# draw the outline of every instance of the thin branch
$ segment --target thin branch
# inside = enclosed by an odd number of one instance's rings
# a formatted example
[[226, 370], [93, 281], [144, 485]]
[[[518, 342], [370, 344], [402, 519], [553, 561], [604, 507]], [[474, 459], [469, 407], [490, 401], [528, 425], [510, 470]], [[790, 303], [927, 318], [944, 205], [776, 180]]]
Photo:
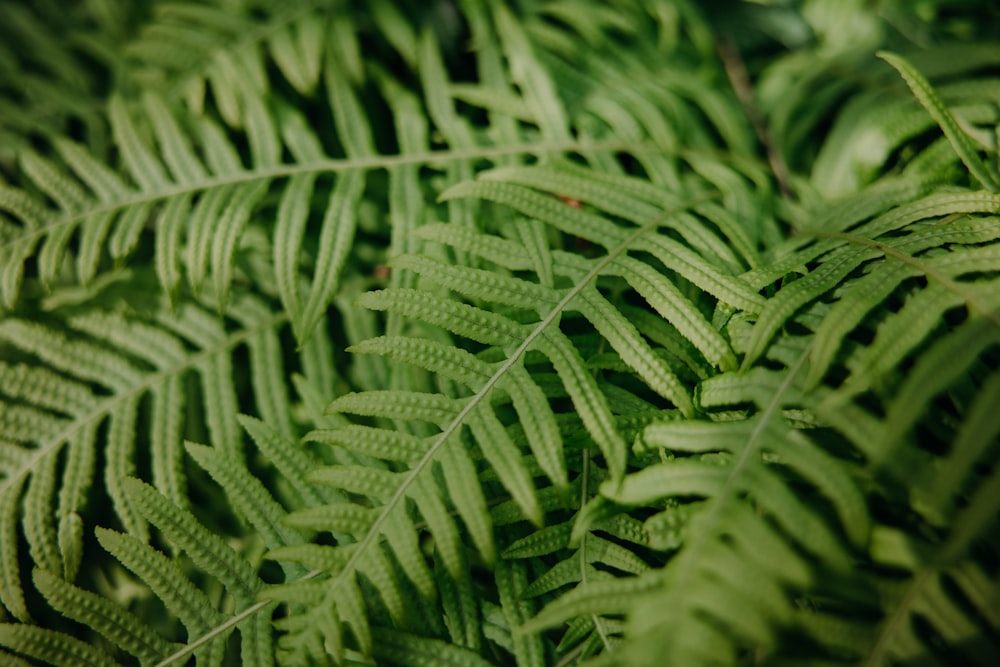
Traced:
[[766, 119], [757, 104], [752, 83], [745, 64], [734, 41], [729, 36], [721, 36], [717, 41], [717, 50], [729, 80], [766, 153], [768, 162], [777, 182], [781, 196], [791, 199], [794, 194], [790, 180], [790, 173], [786, 162], [779, 148], [774, 144]]

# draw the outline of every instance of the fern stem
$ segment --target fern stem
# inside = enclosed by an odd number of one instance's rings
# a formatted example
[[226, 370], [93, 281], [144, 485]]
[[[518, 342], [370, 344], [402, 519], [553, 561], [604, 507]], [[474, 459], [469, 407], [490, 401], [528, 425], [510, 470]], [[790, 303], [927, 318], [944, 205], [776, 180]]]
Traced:
[[14, 245], [20, 245], [30, 240], [39, 240], [66, 226], [75, 225], [93, 217], [163, 200], [226, 186], [312, 173], [336, 173], [355, 170], [391, 169], [395, 167], [488, 159], [516, 155], [594, 151], [616, 152], [666, 152], [665, 148], [646, 142], [602, 142], [592, 143], [572, 141], [568, 142], [535, 142], [515, 145], [479, 147], [455, 150], [435, 150], [393, 155], [376, 155], [326, 159], [294, 164], [281, 164], [219, 175], [194, 184], [180, 184], [150, 193], [141, 193], [109, 203], [90, 207], [62, 216], [54, 222], [29, 231], [0, 245], [0, 255], [10, 253]]
[[894, 605], [894, 610], [892, 615], [881, 627], [878, 638], [861, 667], [877, 667], [883, 664], [887, 653], [891, 648], [893, 635], [901, 625], [909, 623], [921, 591], [928, 582], [932, 581], [935, 570], [931, 568], [927, 568], [911, 582], [898, 603]]
[[[580, 503], [581, 510], [585, 507], [589, 499], [589, 481], [591, 449], [588, 447], [583, 449], [582, 458]], [[586, 586], [588, 582], [587, 569], [588, 569], [587, 546], [589, 531], [583, 535], [580, 543], [579, 554], [581, 577], [581, 585]], [[606, 629], [602, 620], [597, 614], [592, 614], [592, 620], [606, 650], [611, 650], [611, 644]]]
[[[581, 481], [580, 500], [578, 514], [588, 504], [590, 497], [589, 491], [591, 459], [591, 447], [585, 447], [582, 452]], [[582, 537], [579, 550], [581, 585], [585, 587], [588, 583], [588, 568], [587, 549], [589, 530]], [[611, 644], [604, 623], [598, 614], [593, 614], [591, 618], [606, 651], [611, 651]], [[617, 302], [623, 291], [623, 281], [619, 278], [616, 282], [612, 302]], [[607, 346], [607, 340], [602, 338], [598, 347], [598, 353], [603, 352]], [[596, 369], [592, 372], [596, 377], [600, 372]], [[583, 644], [577, 648], [582, 649]]]
[[752, 457], [759, 453], [764, 444], [769, 422], [776, 417], [780, 418], [782, 401], [784, 396], [792, 386], [795, 379], [805, 366], [813, 343], [809, 341], [776, 389], [770, 401], [760, 414], [757, 422], [750, 433], [743, 450], [730, 469], [728, 475], [710, 505], [699, 518], [700, 529], [696, 531], [694, 540], [683, 547], [679, 558], [674, 561], [682, 571], [674, 578], [678, 583], [671, 592], [683, 598], [676, 590], [697, 579], [691, 571], [703, 561], [696, 553], [701, 545], [711, 542], [715, 536], [714, 528], [718, 522], [718, 518], [728, 504], [739, 498], [732, 490], [734, 480], [738, 479]]
[[[246, 620], [252, 617], [268, 606], [273, 605], [274, 601], [264, 600], [253, 604], [203, 635], [185, 645], [153, 666], [154, 667], [167, 667], [174, 664], [190, 655], [222, 634]], [[313, 570], [301, 577], [298, 581], [306, 581], [318, 576], [321, 572], [317, 570]]]

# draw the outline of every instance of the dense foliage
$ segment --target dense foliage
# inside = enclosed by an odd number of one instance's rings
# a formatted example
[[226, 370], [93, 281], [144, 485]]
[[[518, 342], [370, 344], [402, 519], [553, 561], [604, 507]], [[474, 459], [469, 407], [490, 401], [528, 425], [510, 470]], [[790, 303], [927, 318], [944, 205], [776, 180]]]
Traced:
[[181, 0], [145, 1], [0, 1], [0, 663], [7, 665], [600, 665], [694, 667], [741, 665], [997, 665], [1000, 651], [1000, 11], [988, 0], [715, 0], [426, 0]]

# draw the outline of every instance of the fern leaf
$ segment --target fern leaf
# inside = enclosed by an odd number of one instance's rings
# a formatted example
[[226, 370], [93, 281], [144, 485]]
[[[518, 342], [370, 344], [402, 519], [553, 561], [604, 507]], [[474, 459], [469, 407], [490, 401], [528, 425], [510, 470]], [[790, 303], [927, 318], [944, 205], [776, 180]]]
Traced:
[[[682, 639], [656, 645], [676, 662], [714, 664], [713, 660], [729, 661], [739, 643], [770, 645], [775, 641], [776, 628], [789, 621], [791, 608], [785, 588], [806, 585], [811, 581], [811, 567], [786, 543], [792, 535], [798, 548], [807, 549], [836, 568], [846, 568], [846, 555], [822, 520], [795, 500], [779, 477], [758, 459], [766, 448], [793, 453], [786, 463], [807, 474], [831, 464], [794, 460], [805, 447], [810, 456], [822, 456], [806, 439], [796, 440], [771, 417], [778, 401], [793, 400], [788, 377], [763, 400], [763, 414], [749, 420], [719, 423], [678, 421], [649, 426], [641, 442], [651, 437], [673, 451], [698, 454], [650, 465], [625, 477], [621, 485], [605, 481], [600, 488], [602, 495], [620, 504], [646, 506], [666, 496], [685, 498], [694, 495], [707, 499], [687, 516], [677, 516], [685, 526], [681, 538], [667, 541], [670, 546], [680, 546], [679, 555], [649, 583], [640, 575], [634, 585], [652, 586], [647, 594], [635, 598], [637, 606], [631, 611], [625, 628], [653, 642], [664, 627], [648, 621], [651, 608], [671, 608], [671, 628], [689, 624]], [[528, 624], [529, 629], [547, 627], [565, 614], [616, 613], [614, 604], [583, 606], [602, 585], [592, 581], [550, 605]], [[845, 522], [863, 520], [868, 515], [851, 481], [845, 475], [811, 477], [811, 481], [833, 497]], [[688, 644], [687, 639], [717, 634], [713, 627], [700, 628], [699, 613], [718, 620], [731, 633], [728, 647], [721, 643], [714, 658], [706, 654], [700, 640]], [[740, 488], [749, 490], [781, 528], [780, 532], [752, 517], [752, 512], [732, 495]], [[724, 542], [713, 532], [706, 534], [707, 520], [730, 537]], [[651, 660], [652, 654], [631, 653], [618, 659]], [[744, 616], [751, 607], [759, 609], [761, 617], [748, 621]], [[703, 455], [721, 449], [732, 453], [717, 459]], [[681, 617], [673, 613], [677, 604], [688, 607]], [[859, 541], [866, 534], [863, 528], [854, 534]], [[733, 400], [747, 400], [737, 394]], [[741, 555], [753, 550], [754, 556]]]
[[649, 187], [649, 183], [641, 179], [605, 173], [560, 161], [550, 165], [523, 167], [502, 167], [483, 172], [477, 177], [485, 181], [513, 183], [547, 192], [557, 193], [573, 200], [586, 203], [636, 224], [641, 224], [661, 216], [664, 208], [674, 208], [678, 203], [668, 193]]
[[143, 105], [152, 122], [152, 127], [156, 134], [158, 144], [162, 153], [164, 162], [169, 169], [174, 182], [195, 184], [206, 180], [209, 174], [195, 153], [170, 110], [161, 98], [146, 91], [142, 98]]
[[429, 447], [428, 439], [398, 431], [351, 424], [342, 427], [312, 431], [305, 436], [308, 441], [338, 446], [350, 451], [375, 458], [410, 463], [418, 461], [426, 452]]
[[111, 657], [83, 641], [54, 630], [23, 624], [5, 624], [0, 624], [0, 645], [26, 657], [53, 666], [72, 664], [84, 667], [114, 667], [115, 663]]
[[583, 566], [574, 559], [566, 559], [559, 562], [534, 580], [524, 589], [522, 596], [526, 599], [533, 599], [564, 587], [581, 582], [585, 577], [594, 576], [596, 572], [589, 563]]
[[24, 477], [11, 483], [0, 497], [0, 556], [3, 560], [4, 566], [0, 571], [3, 575], [0, 579], [0, 603], [14, 618], [23, 623], [31, 623], [32, 619], [27, 607], [21, 580], [21, 569], [18, 561], [17, 546], [17, 522], [20, 506], [21, 487], [24, 483]]
[[392, 419], [424, 421], [433, 424], [442, 424], [453, 418], [462, 408], [464, 401], [447, 397], [442, 395], [423, 392], [379, 391], [347, 394], [336, 399], [326, 408], [328, 412], [344, 412], [367, 416], [374, 416]]
[[273, 327], [258, 328], [257, 324], [271, 318], [273, 313], [264, 302], [254, 299], [236, 298], [230, 309], [232, 316], [251, 333], [247, 338], [246, 344], [250, 354], [250, 367], [251, 375], [255, 388], [255, 402], [259, 415], [285, 436], [291, 435], [294, 431], [291, 414], [291, 406], [286, 385], [284, 364], [282, 360], [282, 346], [278, 330]]
[[162, 164], [149, 150], [140, 138], [138, 133], [130, 118], [123, 101], [120, 97], [113, 97], [109, 103], [109, 113], [116, 142], [122, 153], [123, 160], [132, 176], [140, 187], [146, 190], [154, 190], [168, 184], [169, 180]]
[[[995, 585], [985, 580], [979, 565], [969, 562], [956, 568], [936, 564], [932, 554], [932, 561], [920, 556], [908, 558], [903, 566], [909, 577], [900, 585], [887, 589], [883, 600], [890, 612], [878, 629], [864, 664], [879, 665], [928, 653], [927, 639], [913, 622], [919, 616], [929, 629], [936, 634], [937, 653], [944, 660], [953, 659], [977, 665], [986, 665], [998, 648], [995, 638], [983, 633], [978, 623], [961, 611], [963, 605], [973, 604], [978, 614], [990, 615], [988, 608], [990, 604], [984, 596], [996, 593]], [[880, 561], [892, 556], [889, 548], [882, 547], [873, 554]]]
[[967, 416], [959, 428], [950, 453], [934, 472], [928, 484], [919, 486], [915, 491], [914, 506], [935, 523], [941, 524], [955, 511], [958, 498], [954, 490], [964, 488], [964, 483], [969, 476], [975, 461], [981, 460], [1000, 432], [1000, 416], [990, 407], [996, 404], [1000, 390], [1000, 375], [994, 375], [985, 381], [970, 407]]
[[0, 656], [5, 662], [3, 663], [11, 666], [9, 667], [31, 667], [31, 663], [20, 657], [6, 651], [0, 650]]
[[[166, 293], [173, 299], [176, 295], [182, 280], [180, 262], [181, 254], [180, 250], [182, 233], [191, 209], [191, 198], [189, 194], [170, 199], [165, 205], [158, 226], [155, 251], [155, 261], [157, 277]], [[138, 231], [130, 236], [137, 237]]]
[[471, 414], [467, 422], [486, 459], [501, 481], [521, 508], [525, 516], [537, 526], [541, 526], [543, 522], [543, 515], [535, 493], [535, 488], [530, 475], [523, 464], [519, 450], [493, 411], [488, 406], [482, 405]]
[[711, 497], [717, 494], [723, 487], [726, 476], [725, 469], [701, 464], [679, 461], [674, 463], [646, 468], [628, 477], [627, 481], [616, 489], [614, 484], [606, 482], [601, 494], [620, 504], [634, 505], [643, 504], [651, 500], [673, 495], [683, 496], [692, 495]]
[[[248, 7], [230, 8], [184, 3], [170, 3], [156, 7], [152, 21], [127, 45], [128, 71], [144, 88], [158, 90], [170, 96], [183, 95], [193, 109], [203, 110], [205, 95], [210, 88], [228, 124], [240, 127], [244, 121], [240, 90], [245, 87], [257, 92], [267, 88], [264, 60], [265, 49], [291, 84], [305, 94], [315, 82], [307, 74], [319, 58], [322, 45], [315, 42], [316, 31], [324, 22], [315, 13], [321, 9], [312, 2], [288, 7], [259, 8], [262, 14], [252, 16]], [[320, 25], [305, 28], [301, 26], [314, 22]]]
[[145, 662], [157, 661], [170, 652], [170, 645], [155, 631], [109, 600], [96, 594], [81, 589], [44, 570], [35, 568], [33, 576], [39, 590], [52, 606], [63, 615], [98, 631], [114, 645]]
[[605, 247], [610, 247], [621, 242], [627, 232], [617, 227], [610, 221], [592, 213], [566, 206], [555, 199], [548, 197], [529, 189], [505, 183], [485, 181], [467, 181], [451, 187], [440, 196], [443, 201], [461, 198], [471, 198], [484, 199], [507, 205], [530, 217], [541, 220], [556, 227], [565, 233], [577, 235]]
[[970, 172], [984, 188], [993, 192], [1000, 190], [1000, 185], [995, 174], [986, 169], [981, 159], [976, 153], [973, 145], [968, 136], [957, 123], [954, 117], [938, 94], [927, 80], [915, 67], [900, 56], [889, 52], [879, 52], [878, 56], [887, 62], [899, 72], [913, 93], [928, 112], [941, 127], [957, 153]]
[[684, 414], [690, 416], [694, 410], [690, 397], [670, 367], [641, 338], [638, 331], [605, 299], [593, 290], [586, 290], [580, 293], [579, 302], [583, 313], [618, 353], [624, 363], [630, 367], [655, 391], [672, 402]]
[[560, 492], [565, 492], [569, 486], [559, 427], [554, 414], [548, 408], [544, 393], [532, 380], [528, 372], [522, 366], [512, 366], [501, 386], [510, 395], [531, 451], [542, 470]]
[[421, 667], [428, 664], [438, 664], [443, 666], [466, 667], [488, 667], [491, 663], [473, 651], [438, 640], [421, 637], [400, 631], [383, 628], [373, 628], [372, 636], [373, 644], [373, 656], [376, 660], [385, 661], [405, 667]]
[[[447, 200], [462, 197], [475, 197], [500, 203], [547, 223], [566, 233], [581, 237], [611, 250], [624, 241], [628, 230], [617, 227], [609, 221], [591, 213], [563, 205], [559, 201], [522, 187], [486, 181], [476, 181], [457, 185], [442, 193], [441, 198]], [[693, 252], [667, 237], [649, 235], [638, 241], [634, 247], [653, 252], [668, 266], [698, 286], [726, 303], [755, 312], [762, 301], [759, 296], [750, 292], [744, 284], [721, 274]], [[658, 225], [660, 217], [645, 223]], [[669, 212], [661, 217], [668, 218]]]
[[579, 411], [580, 417], [604, 455], [611, 479], [616, 481], [621, 479], [624, 473], [627, 454], [627, 446], [614, 426], [614, 420], [605, 398], [598, 388], [596, 380], [587, 370], [579, 353], [569, 340], [559, 332], [547, 332], [538, 340], [538, 346], [553, 363], [566, 389]]
[[386, 538], [396, 559], [409, 581], [413, 583], [421, 595], [427, 600], [432, 600], [436, 598], [436, 587], [433, 576], [420, 547], [420, 539], [417, 531], [410, 519], [401, 512], [390, 515], [387, 525]]
[[144, 540], [149, 538], [147, 526], [126, 497], [122, 480], [135, 474], [134, 459], [135, 429], [138, 407], [138, 401], [133, 397], [129, 397], [113, 409], [110, 415], [111, 423], [107, 446], [108, 463], [105, 469], [105, 484], [114, 505], [116, 514], [120, 517], [127, 531]]
[[486, 500], [479, 485], [468, 483], [476, 478], [475, 467], [469, 456], [454, 447], [445, 448], [440, 459], [441, 470], [445, 478], [445, 485], [449, 496], [480, 556], [487, 565], [492, 565], [496, 559], [496, 547]]
[[[448, 569], [435, 568], [438, 594], [440, 598], [444, 621], [448, 629], [448, 633], [453, 643], [477, 652], [481, 651], [483, 643], [481, 633], [481, 615], [479, 609], [479, 602], [476, 598], [471, 577], [467, 576], [468, 562], [462, 557], [455, 574]], [[443, 556], [444, 551], [435, 551], [435, 559]], [[444, 548], [450, 546], [445, 543]]]
[[339, 465], [314, 468], [307, 475], [307, 481], [332, 488], [338, 489], [344, 492], [370, 497], [384, 502], [391, 497], [399, 481], [401, 474], [387, 470], [361, 465]]
[[625, 278], [633, 289], [648, 302], [651, 307], [678, 330], [687, 340], [692, 342], [710, 363], [717, 365], [723, 370], [733, 370], [736, 365], [735, 357], [728, 343], [717, 330], [713, 328], [682, 293], [670, 282], [662, 279], [648, 266], [624, 256], [612, 264], [610, 272]]
[[[382, 353], [389, 357], [412, 362], [467, 385], [471, 390], [478, 390], [489, 380], [493, 369], [466, 352], [427, 341], [383, 338], [369, 340], [353, 347], [352, 351]], [[532, 483], [517, 462], [520, 457], [516, 446], [491, 410], [481, 407], [469, 423], [484, 454], [504, 484], [522, 506], [529, 518], [536, 523], [541, 523], [541, 514], [534, 497]]]
[[[544, 253], [540, 248], [530, 251], [525, 250], [525, 244], [490, 234], [484, 234], [475, 230], [460, 228], [444, 223], [428, 223], [412, 231], [413, 236], [422, 240], [428, 240], [451, 246], [457, 249], [476, 255], [513, 271], [535, 269], [551, 263], [551, 259], [540, 257], [534, 258], [532, 253]], [[521, 231], [522, 225], [518, 225], [518, 235], [535, 233]], [[539, 280], [547, 287], [553, 286], [544, 282], [539, 275]]]
[[283, 545], [297, 544], [304, 541], [304, 537], [296, 531], [289, 530], [282, 523], [285, 513], [281, 507], [273, 498], [265, 486], [244, 467], [237, 464], [223, 455], [220, 450], [188, 442], [185, 447], [187, 451], [216, 481], [224, 490], [234, 510], [250, 523], [263, 539], [268, 548], [273, 549]]
[[501, 556], [506, 559], [521, 558], [550, 554], [567, 547], [572, 529], [572, 525], [565, 523], [544, 527], [523, 538], [515, 541], [502, 552]]
[[404, 256], [394, 261], [394, 267], [411, 270], [441, 285], [455, 285], [470, 297], [522, 308], [529, 307], [533, 304], [553, 305], [559, 301], [558, 292], [528, 281], [496, 275], [485, 270], [449, 265], [442, 262], [414, 256]]
[[[464, 550], [461, 545], [461, 534], [442, 498], [441, 490], [428, 479], [422, 477], [417, 480], [415, 489], [411, 496], [435, 541], [437, 558], [444, 564], [447, 575], [458, 588], [460, 606], [468, 609], [471, 593], [468, 589], [470, 585], [467, 576], [469, 572]], [[483, 507], [473, 508], [482, 512], [476, 518], [484, 515]], [[466, 511], [466, 516], [473, 517], [473, 513]], [[466, 522], [472, 522], [472, 518], [465, 518]], [[482, 543], [488, 544], [484, 536]]]
[[502, 315], [451, 300], [444, 299], [424, 291], [401, 288], [390, 290], [378, 290], [364, 293], [358, 299], [359, 305], [376, 310], [390, 310], [414, 318], [419, 318], [475, 341], [496, 346], [505, 349], [514, 345], [523, 337], [524, 326]]
[[162, 531], [194, 560], [200, 568], [218, 578], [235, 597], [244, 604], [251, 600], [262, 584], [247, 562], [239, 556], [218, 536], [208, 531], [190, 514], [173, 506], [160, 494], [147, 484], [135, 478], [125, 478], [123, 485], [130, 500], [144, 517]]
[[51, 507], [57, 480], [57, 463], [58, 451], [54, 450], [41, 457], [26, 491], [24, 501], [23, 529], [32, 559], [50, 571], [59, 572], [63, 569], [56, 530], [52, 523]]
[[533, 633], [545, 628], [553, 627], [574, 618], [599, 614], [607, 614], [624, 613], [631, 605], [637, 594], [647, 593], [656, 588], [651, 576], [640, 578], [613, 578], [592, 582], [585, 587], [579, 587], [560, 597], [557, 601], [547, 605], [532, 618], [519, 627], [518, 631], [524, 633]]
[[[8, 311], [0, 314], [0, 616], [0, 663], [115, 664], [113, 659], [158, 664], [449, 664], [734, 665], [742, 662], [992, 664], [1000, 618], [994, 560], [1000, 480], [996, 467], [998, 204], [995, 147], [997, 47], [948, 41], [989, 36], [975, 12], [809, 3], [734, 3], [736, 23], [672, 2], [412, 3], [377, 0], [362, 14], [327, 1], [164, 0], [137, 12], [100, 2], [0, 7], [0, 164], [0, 288]], [[911, 63], [886, 55], [922, 104], [872, 93], [871, 82], [895, 86], [891, 67], [869, 73], [870, 54], [895, 34], [919, 46]], [[776, 36], [790, 48], [758, 51], [759, 38]], [[725, 45], [734, 25], [747, 60]], [[945, 136], [925, 138], [937, 120]]]
[[[517, 628], [534, 614], [535, 606], [531, 601], [526, 599], [523, 593], [527, 586], [526, 569], [522, 562], [502, 560], [497, 564], [497, 586], [501, 606], [507, 621], [508, 627]], [[515, 634], [513, 638], [513, 651], [518, 665], [537, 666], [545, 664], [546, 657], [544, 644], [540, 635], [531, 635]]]
[[350, 535], [363, 534], [369, 530], [376, 519], [378, 513], [374, 509], [351, 504], [339, 503], [303, 509], [299, 510], [288, 515], [284, 520], [286, 524], [295, 528], [314, 530], [334, 531]]
[[84, 548], [84, 522], [80, 515], [74, 511], [60, 515], [57, 530], [57, 540], [63, 567], [61, 574], [64, 578], [69, 577], [76, 577], [83, 560]]
[[413, 610], [412, 604], [408, 605], [404, 594], [402, 576], [390, 555], [389, 550], [378, 545], [369, 551], [367, 560], [358, 566], [357, 574], [362, 576], [369, 581], [378, 593], [388, 617], [395, 625], [407, 625], [409, 613]]
[[570, 135], [567, 125], [567, 118], [553, 85], [544, 67], [539, 66], [532, 52], [532, 46], [522, 28], [507, 8], [502, 5], [494, 5], [493, 11], [500, 43], [510, 64], [512, 79], [522, 90], [526, 104], [531, 111], [543, 137], [550, 141], [563, 141], [568, 139]]
[[[266, 193], [268, 184], [267, 180], [258, 180], [250, 184], [235, 189], [214, 222], [215, 227], [212, 233], [213, 239], [210, 254], [214, 278], [214, 299], [219, 305], [220, 312], [225, 310], [226, 300], [232, 280], [233, 265], [238, 242], [254, 208]], [[193, 285], [197, 291], [200, 284], [200, 277], [195, 272]]]
[[[851, 288], [853, 298], [836, 303], [816, 333], [816, 339], [811, 355], [811, 363], [807, 386], [815, 386], [832, 363], [836, 348], [835, 342], [858, 325], [864, 315], [887, 298], [903, 279], [922, 274], [920, 265], [894, 262], [880, 265]], [[995, 240], [998, 231], [991, 222], [975, 220], [964, 224], [956, 222], [945, 229], [911, 233], [905, 241], [885, 244], [895, 250], [897, 257], [901, 254], [915, 255], [923, 250], [945, 244], [973, 244]], [[960, 251], [953, 245], [956, 268], [969, 273], [978, 270], [971, 259], [989, 251], [992, 246], [967, 252]], [[894, 352], [873, 350], [865, 353], [869, 359], [881, 359], [876, 368], [891, 368], [908, 347], [899, 345]], [[914, 339], [919, 328], [910, 323], [906, 328], [910, 340]], [[869, 374], [876, 377], [880, 374], [873, 367]], [[865, 368], [865, 362], [859, 360], [857, 368]], [[930, 259], [928, 266], [933, 268], [937, 262]], [[987, 263], [991, 261], [984, 256], [980, 260]], [[923, 295], [917, 294], [913, 298], [920, 299]]]
[[877, 250], [869, 249], [860, 249], [832, 254], [819, 267], [785, 289], [781, 290], [774, 298], [768, 301], [761, 313], [748, 342], [743, 367], [747, 368], [763, 354], [768, 344], [779, 329], [796, 310], [836, 286], [860, 264], [878, 256]]
[[308, 293], [299, 327], [299, 340], [304, 341], [322, 318], [332, 295], [337, 291], [339, 274], [346, 260], [353, 241], [356, 222], [356, 212], [364, 187], [364, 174], [359, 172], [349, 172], [339, 178], [330, 196], [323, 219], [316, 265], [323, 268]]
[[[350, 171], [340, 176], [336, 182], [326, 209], [319, 238], [316, 264], [324, 269], [316, 275], [305, 301], [301, 320], [293, 320], [299, 342], [306, 340], [321, 318], [339, 284], [339, 278], [353, 241], [356, 224], [356, 212], [365, 184], [365, 173], [360, 171]], [[332, 107], [349, 156], [354, 157], [374, 155], [369, 128], [356, 98], [344, 79], [332, 73], [335, 68], [328, 68], [327, 83]]]
[[995, 323], [984, 317], [976, 317], [943, 337], [926, 351], [893, 398], [882, 426], [881, 448], [872, 463], [882, 465], [892, 460], [902, 439], [927, 403], [940, 389], [957, 381], [965, 375], [972, 364], [986, 349], [1000, 339], [1000, 330]]
[[323, 492], [304, 482], [304, 478], [307, 472], [314, 469], [318, 463], [316, 459], [261, 421], [245, 415], [239, 415], [239, 422], [251, 437], [261, 453], [272, 462], [281, 475], [292, 484], [304, 505], [316, 505], [343, 497], [333, 492]]
[[309, 200], [315, 184], [316, 176], [308, 173], [292, 176], [284, 189], [278, 211], [275, 233], [274, 254], [274, 264], [278, 290], [284, 307], [292, 322], [302, 322], [303, 315], [298, 274], [299, 262], [299, 253], [304, 235], [309, 209]]
[[351, 352], [361, 354], [378, 354], [395, 360], [413, 364], [462, 384], [473, 390], [477, 390], [489, 379], [494, 369], [488, 364], [478, 359], [470, 353], [433, 341], [402, 337], [379, 337], [363, 341], [347, 349]]
[[302, 94], [309, 94], [314, 90], [320, 80], [320, 76], [324, 43], [325, 22], [308, 15], [295, 20], [286, 30], [275, 33], [268, 42], [269, 51], [286, 79]]

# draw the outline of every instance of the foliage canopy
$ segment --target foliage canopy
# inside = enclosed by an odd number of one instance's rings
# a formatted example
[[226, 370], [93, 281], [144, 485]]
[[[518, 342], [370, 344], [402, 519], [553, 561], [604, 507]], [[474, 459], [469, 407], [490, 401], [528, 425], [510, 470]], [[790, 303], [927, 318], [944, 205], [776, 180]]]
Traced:
[[696, 2], [690, 0], [172, 1], [0, 2], [0, 663], [7, 665], [672, 665], [993, 665], [1000, 656], [1000, 15], [990, 2], [817, 0]]

